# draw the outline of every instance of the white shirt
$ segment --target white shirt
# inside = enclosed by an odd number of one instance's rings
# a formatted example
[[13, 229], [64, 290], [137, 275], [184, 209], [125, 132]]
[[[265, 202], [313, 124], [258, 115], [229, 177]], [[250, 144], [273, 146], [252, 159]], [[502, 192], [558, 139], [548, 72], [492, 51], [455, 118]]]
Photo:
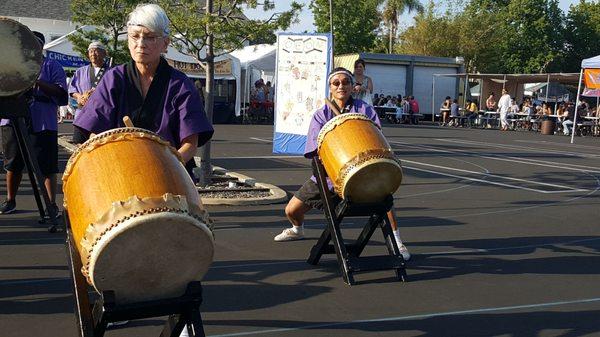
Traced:
[[502, 95], [498, 103], [498, 107], [500, 111], [501, 112], [506, 113], [510, 109], [511, 103], [511, 98], [509, 94], [505, 94], [503, 95]]

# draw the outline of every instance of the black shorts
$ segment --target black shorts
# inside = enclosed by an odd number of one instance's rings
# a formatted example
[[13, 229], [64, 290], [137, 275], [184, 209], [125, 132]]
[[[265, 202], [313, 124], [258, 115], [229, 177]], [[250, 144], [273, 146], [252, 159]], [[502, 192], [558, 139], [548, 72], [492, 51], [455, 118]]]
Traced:
[[[301, 188], [293, 195], [304, 203], [313, 208], [321, 210], [323, 209], [323, 204], [319, 190], [317, 184], [309, 178], [301, 187]], [[332, 192], [332, 200], [334, 205], [340, 202], [341, 198], [336, 194]]]
[[[42, 174], [47, 175], [58, 173], [58, 152], [57, 131], [52, 131], [46, 130], [39, 132], [29, 134], [30, 139], [33, 149], [32, 155], [36, 157], [40, 167]], [[4, 156], [4, 170], [14, 172], [22, 172], [25, 166], [20, 151], [14, 129], [10, 126], [2, 126], [2, 149]]]

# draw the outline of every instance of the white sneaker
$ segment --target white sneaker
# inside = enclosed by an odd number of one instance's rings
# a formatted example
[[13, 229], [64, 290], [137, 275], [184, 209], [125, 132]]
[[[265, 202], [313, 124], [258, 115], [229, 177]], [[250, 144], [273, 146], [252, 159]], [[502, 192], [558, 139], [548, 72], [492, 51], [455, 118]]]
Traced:
[[409, 252], [407, 248], [404, 244], [402, 244], [398, 247], [399, 249], [399, 251], [405, 261], [407, 261], [411, 258], [411, 254]]
[[274, 237], [274, 241], [278, 242], [289, 241], [300, 240], [304, 238], [303, 229], [300, 229], [299, 233], [296, 233], [293, 228], [286, 228], [281, 233]]

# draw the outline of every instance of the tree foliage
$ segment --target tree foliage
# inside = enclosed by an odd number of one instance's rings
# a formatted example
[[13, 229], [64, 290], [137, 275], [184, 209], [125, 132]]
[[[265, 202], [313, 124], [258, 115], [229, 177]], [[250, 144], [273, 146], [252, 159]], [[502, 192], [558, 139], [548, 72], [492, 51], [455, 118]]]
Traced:
[[384, 6], [382, 14], [384, 21], [388, 24], [389, 46], [388, 50], [391, 54], [394, 49], [395, 39], [396, 39], [400, 16], [405, 12], [412, 13], [410, 12], [416, 11], [420, 13], [423, 12], [424, 8], [422, 4], [417, 0], [386, 0]]
[[600, 44], [597, 42], [600, 41], [600, 2], [589, 2], [582, 0], [579, 4], [571, 6], [565, 20], [565, 43], [564, 58], [561, 64], [564, 71], [574, 72], [579, 70], [581, 60], [587, 58], [600, 54]]
[[113, 64], [118, 64], [126, 62], [129, 58], [129, 54], [125, 39], [118, 40], [120, 36], [126, 34], [125, 27], [128, 15], [138, 3], [145, 2], [140, 0], [71, 0], [71, 6], [72, 20], [80, 25], [88, 27], [80, 27], [77, 33], [70, 35], [69, 39], [73, 44], [76, 51], [80, 53], [83, 57], [87, 57], [87, 48], [90, 42], [94, 40], [102, 41], [107, 47], [109, 56], [113, 57]]
[[[381, 21], [381, 15], [377, 9], [382, 0], [363, 0], [359, 1], [333, 0], [333, 20], [334, 54], [358, 53], [369, 50], [375, 46], [376, 34], [378, 28]], [[309, 7], [313, 14], [317, 32], [330, 32], [329, 0], [312, 0]]]

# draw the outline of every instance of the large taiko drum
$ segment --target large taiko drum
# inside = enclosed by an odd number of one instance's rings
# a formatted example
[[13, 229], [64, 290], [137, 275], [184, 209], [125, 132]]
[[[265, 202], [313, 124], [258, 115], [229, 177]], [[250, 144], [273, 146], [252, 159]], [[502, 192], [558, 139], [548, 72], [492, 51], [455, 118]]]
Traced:
[[395, 158], [394, 153], [377, 125], [365, 115], [356, 113], [347, 113], [336, 116], [325, 124], [318, 135], [318, 154], [328, 175], [332, 181], [336, 192], [341, 197], [359, 203], [378, 203], [397, 190], [402, 180], [402, 170], [399, 160]]
[[0, 17], [0, 59], [0, 97], [7, 97], [19, 94], [27, 90], [32, 87], [40, 74], [42, 61], [42, 49], [39, 42], [33, 33], [24, 25], [18, 22], [4, 17]]
[[203, 208], [196, 187], [186, 171], [176, 150], [154, 133], [138, 128], [118, 128], [96, 135], [80, 146], [69, 160], [63, 178], [65, 208], [68, 212], [74, 241], [82, 260], [82, 271], [88, 282], [98, 291], [113, 290], [118, 304], [168, 298], [184, 294], [188, 282], [202, 279], [213, 259], [214, 243], [207, 212]]

